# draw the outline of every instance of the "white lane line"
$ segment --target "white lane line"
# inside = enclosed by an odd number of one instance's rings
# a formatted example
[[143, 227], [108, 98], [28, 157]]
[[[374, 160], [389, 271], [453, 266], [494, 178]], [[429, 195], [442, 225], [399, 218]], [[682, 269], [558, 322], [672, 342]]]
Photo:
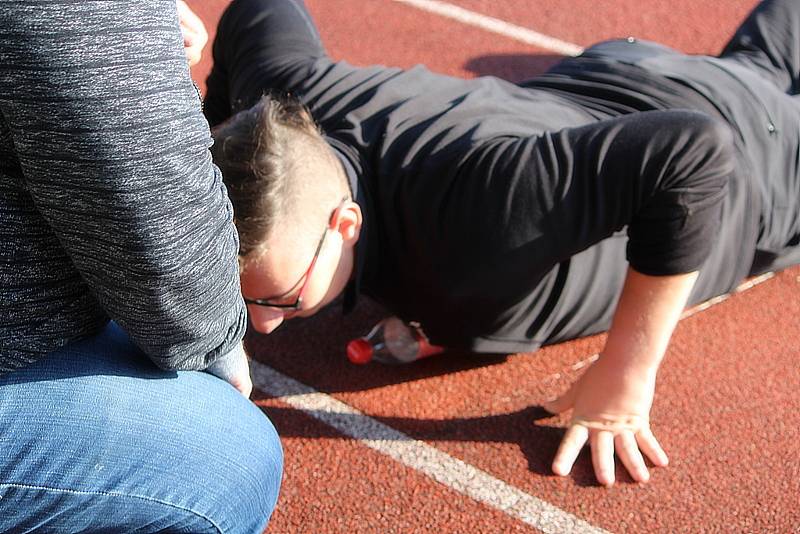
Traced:
[[710, 299], [689, 309], [685, 310], [681, 316], [681, 320], [685, 319], [707, 309], [724, 301], [731, 297], [731, 296], [748, 290], [774, 277], [774, 273], [768, 272], [751, 279], [737, 286], [731, 293], [718, 296]]
[[402, 3], [491, 32], [543, 49], [567, 56], [577, 56], [584, 50], [581, 46], [552, 37], [521, 26], [515, 25], [500, 19], [480, 14], [440, 0], [391, 0]]
[[251, 373], [255, 387], [302, 411], [375, 450], [430, 477], [440, 483], [473, 499], [498, 509], [548, 534], [577, 533], [605, 533], [606, 531], [594, 526], [575, 516], [502, 481], [479, 469], [390, 427], [366, 415], [329, 395], [317, 391], [259, 362], [251, 361]]
[[[680, 319], [683, 320], [720, 303], [725, 301], [733, 295], [746, 291], [774, 277], [774, 273], [768, 272], [750, 279], [736, 287], [731, 293], [725, 294], [712, 298], [686, 310], [682, 313]], [[562, 373], [555, 373], [542, 380], [546, 384], [560, 379], [569, 371], [577, 371], [587, 366], [595, 361], [599, 358], [600, 354], [594, 354], [572, 365]], [[800, 276], [797, 280], [800, 281]]]

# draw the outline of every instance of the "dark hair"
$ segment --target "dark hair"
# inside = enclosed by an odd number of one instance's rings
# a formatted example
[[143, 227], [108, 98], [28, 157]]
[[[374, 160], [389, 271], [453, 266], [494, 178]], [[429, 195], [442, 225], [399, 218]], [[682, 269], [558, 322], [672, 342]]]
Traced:
[[289, 204], [298, 189], [292, 185], [292, 176], [297, 157], [298, 146], [308, 147], [310, 143], [326, 145], [311, 115], [300, 103], [292, 100], [280, 100], [265, 95], [254, 106], [235, 115], [213, 130], [214, 143], [211, 150], [215, 162], [222, 172], [224, 182], [234, 209], [234, 219], [240, 238], [240, 257], [244, 258], [261, 247], [275, 224], [289, 212]]

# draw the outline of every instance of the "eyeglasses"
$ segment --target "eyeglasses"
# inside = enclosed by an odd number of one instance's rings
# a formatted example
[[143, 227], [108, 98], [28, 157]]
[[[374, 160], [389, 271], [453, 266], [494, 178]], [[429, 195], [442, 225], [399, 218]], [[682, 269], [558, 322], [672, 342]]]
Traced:
[[338, 206], [332, 213], [329, 222], [322, 235], [316, 248], [314, 255], [308, 268], [299, 280], [287, 291], [282, 295], [289, 295], [300, 285], [300, 289], [294, 302], [290, 303], [277, 302], [282, 296], [257, 299], [244, 298], [245, 303], [273, 308], [298, 311], [302, 308], [303, 297], [312, 273], [329, 230], [333, 230], [340, 210], [349, 197], [344, 197]]

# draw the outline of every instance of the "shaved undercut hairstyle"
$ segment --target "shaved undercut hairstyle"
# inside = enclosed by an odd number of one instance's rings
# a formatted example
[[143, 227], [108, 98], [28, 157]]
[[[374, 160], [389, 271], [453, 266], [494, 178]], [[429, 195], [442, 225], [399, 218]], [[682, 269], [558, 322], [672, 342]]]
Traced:
[[[211, 149], [214, 161], [221, 171], [234, 211], [234, 221], [240, 237], [240, 262], [266, 251], [266, 241], [276, 228], [319, 231], [344, 193], [349, 194], [349, 185], [343, 171], [308, 110], [296, 101], [264, 96], [254, 106], [235, 115], [213, 129], [214, 144]], [[338, 172], [318, 173], [312, 171], [325, 162]]]

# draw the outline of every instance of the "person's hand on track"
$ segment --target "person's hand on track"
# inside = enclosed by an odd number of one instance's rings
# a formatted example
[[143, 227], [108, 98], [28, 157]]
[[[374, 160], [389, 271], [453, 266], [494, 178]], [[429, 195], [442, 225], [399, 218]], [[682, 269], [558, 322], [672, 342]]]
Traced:
[[638, 372], [634, 369], [623, 369], [616, 365], [606, 363], [601, 356], [562, 397], [544, 404], [544, 408], [553, 413], [559, 413], [572, 409], [573, 413], [568, 429], [562, 440], [552, 465], [555, 474], [565, 476], [569, 474], [576, 459], [585, 444], [589, 444], [592, 451], [592, 461], [596, 477], [601, 484], [609, 486], [615, 482], [615, 452], [635, 482], [646, 482], [651, 478], [642, 453], [656, 466], [667, 466], [668, 458], [649, 427], [649, 413], [654, 394], [655, 376], [653, 372]]
[[642, 274], [630, 267], [602, 354], [564, 395], [543, 407], [554, 414], [573, 409], [573, 415], [569, 427], [556, 454], [552, 467], [556, 474], [564, 476], [569, 473], [582, 447], [588, 442], [592, 449], [592, 459], [595, 473], [600, 483], [609, 487], [615, 482], [614, 454], [618, 456], [634, 480], [647, 483], [650, 476], [642, 452], [656, 466], [667, 466], [668, 458], [649, 428], [649, 415], [654, 396], [656, 376], [670, 339], [698, 275], [697, 271], [682, 274], [658, 276]]

